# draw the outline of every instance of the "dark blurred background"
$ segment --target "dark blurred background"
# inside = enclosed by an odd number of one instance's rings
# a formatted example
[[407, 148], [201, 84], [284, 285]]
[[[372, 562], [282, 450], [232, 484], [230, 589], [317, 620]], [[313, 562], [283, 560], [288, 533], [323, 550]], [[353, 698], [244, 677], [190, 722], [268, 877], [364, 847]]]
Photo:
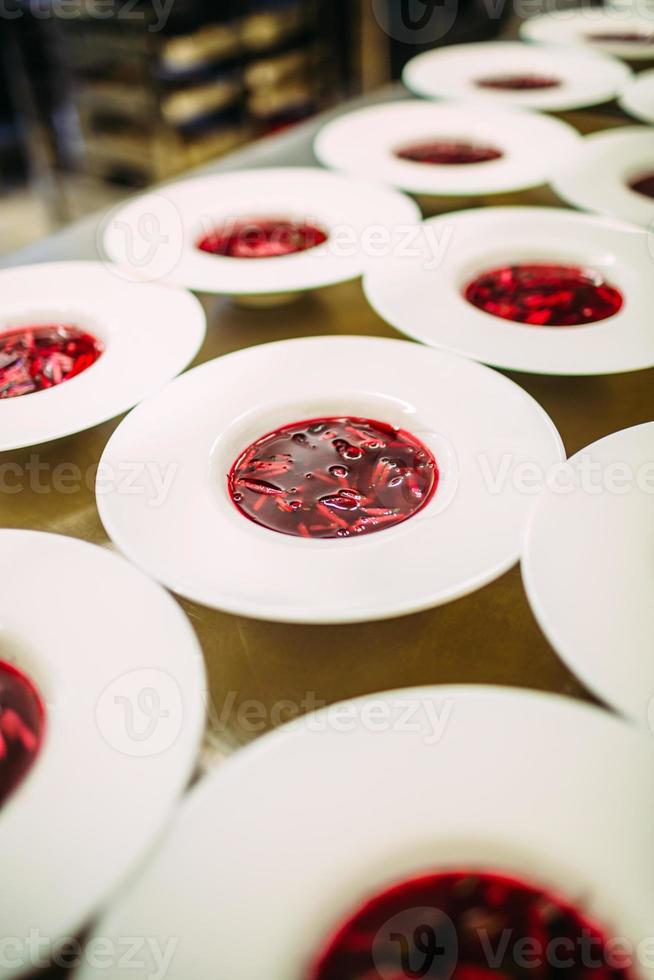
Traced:
[[[164, 179], [227, 152], [245, 142], [292, 125], [337, 102], [397, 79], [407, 58], [432, 45], [493, 37], [501, 30], [504, 12], [494, 4], [492, 18], [483, 0], [45, 0], [0, 0], [0, 252], [6, 252], [72, 219], [124, 195], [128, 189]], [[422, 12], [442, 8], [445, 23], [450, 2], [456, 2], [456, 16], [437, 40], [414, 28]]]

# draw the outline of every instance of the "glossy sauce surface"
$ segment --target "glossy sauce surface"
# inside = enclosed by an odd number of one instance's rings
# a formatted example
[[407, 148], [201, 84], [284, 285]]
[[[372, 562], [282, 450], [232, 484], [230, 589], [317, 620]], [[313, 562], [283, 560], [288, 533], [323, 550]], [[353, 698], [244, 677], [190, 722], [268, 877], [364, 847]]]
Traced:
[[327, 417], [294, 423], [263, 436], [247, 448], [236, 460], [228, 477], [228, 488], [232, 501], [245, 517], [266, 528], [286, 534], [308, 538], [342, 538], [363, 535], [396, 525], [418, 512], [431, 498], [436, 489], [439, 475], [435, 459], [423, 443], [412, 434], [382, 422], [358, 417]]
[[654, 33], [648, 33], [636, 31], [609, 31], [593, 33], [586, 35], [589, 40], [598, 42], [615, 43], [654, 44]]
[[545, 76], [533, 74], [506, 74], [479, 78], [475, 83], [478, 87], [483, 88], [512, 91], [526, 91], [552, 89], [561, 86], [560, 80], [552, 76]]
[[456, 139], [435, 139], [407, 145], [396, 150], [395, 155], [400, 159], [405, 161], [423, 164], [442, 165], [456, 165], [477, 164], [497, 160], [503, 157], [503, 152], [498, 148], [488, 145]]
[[588, 324], [612, 317], [622, 308], [624, 300], [619, 290], [608, 283], [598, 274], [586, 269], [561, 265], [529, 263], [491, 269], [479, 275], [464, 288], [464, 296], [472, 305], [494, 316], [526, 324], [541, 326], [567, 326]]
[[328, 239], [327, 233], [317, 225], [280, 218], [248, 218], [226, 224], [213, 230], [197, 242], [197, 247], [202, 251], [215, 255], [244, 259], [259, 259], [277, 257], [306, 251], [325, 243]]

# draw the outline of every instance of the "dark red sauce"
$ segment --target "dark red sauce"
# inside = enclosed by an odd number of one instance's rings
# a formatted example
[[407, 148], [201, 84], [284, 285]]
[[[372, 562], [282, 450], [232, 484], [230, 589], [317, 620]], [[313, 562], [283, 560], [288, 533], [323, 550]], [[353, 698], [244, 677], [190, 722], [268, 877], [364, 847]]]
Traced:
[[[627, 980], [632, 974], [625, 956], [616, 964], [614, 949], [608, 957], [606, 950], [608, 938], [600, 927], [565, 899], [505, 875], [464, 871], [427, 875], [397, 884], [368, 901], [338, 929], [307, 974], [307, 980], [406, 980], [410, 978], [433, 978], [437, 980], [583, 980]], [[529, 947], [530, 953], [524, 958], [523, 949]]]
[[649, 172], [638, 176], [629, 182], [628, 186], [634, 191], [647, 197], [654, 198], [654, 172]]
[[654, 33], [648, 33], [636, 31], [611, 31], [609, 32], [597, 32], [586, 35], [588, 40], [603, 43], [626, 43], [649, 44], [654, 43]]
[[255, 259], [275, 257], [306, 251], [323, 244], [328, 238], [327, 233], [316, 225], [284, 219], [260, 218], [249, 218], [226, 224], [215, 229], [198, 241], [197, 246], [200, 250], [216, 255], [238, 258], [250, 258]]
[[89, 368], [102, 355], [103, 345], [89, 333], [67, 324], [53, 324], [24, 327], [0, 334], [0, 399], [21, 396], [48, 389], [71, 379]]
[[438, 139], [408, 145], [395, 151], [395, 155], [400, 159], [411, 162], [426, 164], [449, 165], [474, 164], [497, 160], [503, 157], [503, 152], [495, 147], [456, 139]]
[[491, 89], [513, 91], [526, 91], [550, 89], [560, 87], [561, 81], [555, 77], [532, 74], [506, 74], [477, 79], [475, 83], [478, 87]]
[[600, 275], [584, 269], [559, 265], [530, 263], [495, 268], [480, 274], [464, 288], [464, 296], [474, 306], [494, 316], [527, 324], [543, 326], [566, 326], [586, 324], [603, 320], [614, 315], [622, 308], [624, 300], [619, 290], [605, 282]]
[[304, 421], [285, 426], [259, 439], [245, 450], [234, 463], [228, 478], [230, 496], [237, 508], [249, 519], [262, 526], [282, 533], [310, 538], [337, 538], [361, 535], [396, 525], [415, 514], [431, 499], [438, 482], [438, 465], [429, 450], [413, 435], [385, 423], [357, 417], [330, 417]]
[[18, 786], [35, 760], [42, 743], [45, 715], [43, 704], [32, 682], [14, 666], [0, 660], [0, 807]]

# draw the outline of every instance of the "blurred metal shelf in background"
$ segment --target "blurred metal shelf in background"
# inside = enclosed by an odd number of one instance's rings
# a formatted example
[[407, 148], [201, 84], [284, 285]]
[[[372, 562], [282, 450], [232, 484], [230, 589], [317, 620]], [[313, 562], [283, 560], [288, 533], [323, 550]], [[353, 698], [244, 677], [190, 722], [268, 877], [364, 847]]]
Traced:
[[177, 1], [165, 23], [159, 27], [151, 4], [134, 11], [142, 15], [98, 20], [92, 16], [93, 7], [81, 2], [80, 18], [56, 18], [52, 34], [59, 61], [67, 73], [68, 91], [78, 114], [80, 142], [77, 164], [89, 173], [141, 185], [165, 178], [220, 154], [264, 132], [305, 117], [321, 107], [338, 82], [325, 71], [328, 62], [325, 43], [319, 30], [322, 1], [273, 3], [254, 0], [248, 3], [224, 3], [219, 6]]
[[[358, 34], [357, 16], [345, 15], [348, 0], [173, 0], [167, 4], [143, 0], [68, 0], [15, 0], [16, 15], [3, 23], [0, 44], [18, 132], [33, 189], [44, 203], [55, 226], [80, 215], [79, 191], [90, 197], [93, 183], [143, 186], [169, 177], [228, 152], [244, 142], [300, 121], [358, 89], [351, 76], [351, 49]], [[100, 188], [92, 208], [104, 205], [108, 196]]]
[[[14, 137], [14, 157], [22, 157], [31, 197], [24, 208], [25, 222], [35, 219], [31, 236], [16, 225], [17, 195], [0, 209], [0, 253], [19, 247], [27, 241], [126, 195], [128, 189], [164, 180], [224, 154], [257, 137], [287, 127], [347, 98], [376, 89], [398, 75], [404, 60], [422, 46], [407, 44], [394, 19], [398, 5], [394, 0], [3, 0], [0, 46], [4, 69], [4, 87], [13, 102], [13, 125], [0, 130]], [[458, 12], [453, 27], [432, 43], [443, 43], [497, 34], [504, 14], [490, 17], [482, 0], [456, 0]], [[7, 168], [0, 165], [0, 195], [6, 185]], [[451, 0], [433, 0], [442, 6]], [[500, 0], [498, 10], [509, 6]]]

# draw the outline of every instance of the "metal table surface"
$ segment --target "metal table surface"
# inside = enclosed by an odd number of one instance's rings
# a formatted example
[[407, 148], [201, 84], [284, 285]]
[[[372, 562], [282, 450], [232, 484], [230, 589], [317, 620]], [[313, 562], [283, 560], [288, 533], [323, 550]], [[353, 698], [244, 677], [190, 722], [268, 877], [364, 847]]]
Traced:
[[[458, 682], [491, 683], [538, 689], [581, 698], [590, 696], [557, 657], [541, 633], [527, 604], [517, 566], [498, 580], [468, 596], [431, 611], [380, 623], [326, 627], [273, 624], [220, 613], [180, 600], [199, 634], [207, 661], [212, 699], [209, 743], [220, 753], [245, 743], [296, 712], [352, 696], [409, 685]], [[118, 419], [91, 430], [53, 443], [0, 455], [0, 466], [18, 463], [28, 475], [39, 465], [39, 486], [28, 476], [21, 494], [0, 495], [0, 526], [32, 528], [76, 536], [101, 545], [109, 544], [95, 507], [92, 472]], [[195, 363], [241, 348], [272, 340], [319, 334], [397, 335], [367, 305], [358, 281], [307, 294], [292, 306], [266, 310], [247, 310], [221, 298], [205, 299], [209, 320], [207, 339]], [[654, 370], [619, 376], [567, 378], [508, 373], [540, 402], [559, 428], [569, 455], [610, 432], [654, 418]], [[217, 172], [246, 167], [315, 164], [310, 145], [323, 117], [284, 133], [258, 142], [197, 172]], [[102, 216], [94, 215], [2, 261], [2, 265], [98, 257], [97, 233]], [[627, 122], [614, 108], [602, 112], [574, 114], [574, 120], [584, 132]], [[62, 463], [74, 463], [86, 477], [74, 492], [55, 492], [51, 476]], [[557, 204], [550, 191], [513, 196], [513, 202]], [[377, 94], [371, 101], [403, 97], [400, 87]]]

